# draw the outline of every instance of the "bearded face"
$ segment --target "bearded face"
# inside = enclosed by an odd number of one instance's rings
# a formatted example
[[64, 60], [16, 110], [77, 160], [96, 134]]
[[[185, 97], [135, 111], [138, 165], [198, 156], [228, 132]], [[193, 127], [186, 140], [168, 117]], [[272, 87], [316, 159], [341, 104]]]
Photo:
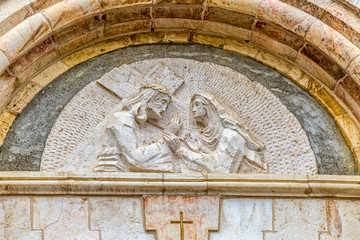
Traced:
[[156, 120], [161, 119], [163, 114], [167, 108], [168, 105], [170, 101], [170, 97], [167, 95], [163, 93], [160, 93], [158, 94], [150, 100], [147, 106], [147, 114], [149, 119], [153, 119]]

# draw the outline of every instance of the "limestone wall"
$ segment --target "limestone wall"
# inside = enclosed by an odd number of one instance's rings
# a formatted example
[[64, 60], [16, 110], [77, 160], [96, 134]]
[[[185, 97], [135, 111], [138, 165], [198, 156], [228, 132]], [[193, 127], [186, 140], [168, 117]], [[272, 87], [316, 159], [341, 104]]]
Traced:
[[185, 222], [183, 229], [185, 239], [213, 239], [217, 240], [246, 239], [323, 239], [359, 239], [360, 233], [360, 201], [359, 177], [308, 177], [284, 175], [271, 176], [251, 175], [244, 176], [211, 174], [204, 176], [200, 174], [186, 175], [162, 174], [100, 174], [94, 175], [22, 173], [3, 173], [1, 174], [0, 205], [0, 239], [67, 239], [138, 239], [181, 239], [181, 226], [175, 223], [182, 217]]

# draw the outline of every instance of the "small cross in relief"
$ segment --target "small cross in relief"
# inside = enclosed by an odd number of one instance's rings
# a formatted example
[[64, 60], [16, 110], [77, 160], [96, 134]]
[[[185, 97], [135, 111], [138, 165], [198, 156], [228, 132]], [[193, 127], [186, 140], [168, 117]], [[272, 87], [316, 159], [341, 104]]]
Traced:
[[183, 212], [180, 212], [180, 221], [170, 221], [171, 224], [180, 224], [180, 236], [181, 240], [184, 240], [184, 224], [193, 224], [193, 221], [184, 221], [183, 218]]

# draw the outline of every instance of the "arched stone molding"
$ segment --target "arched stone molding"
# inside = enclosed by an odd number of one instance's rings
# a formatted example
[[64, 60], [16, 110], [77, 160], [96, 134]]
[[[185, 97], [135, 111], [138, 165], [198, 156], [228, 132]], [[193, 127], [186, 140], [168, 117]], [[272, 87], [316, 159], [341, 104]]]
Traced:
[[[304, 89], [310, 92], [333, 116], [359, 163], [360, 137], [359, 123], [360, 115], [360, 23], [359, 10], [336, 1], [288, 0], [102, 0], [84, 0], [46, 1], [30, 1], [11, 12], [0, 24], [6, 25], [9, 30], [0, 37], [0, 102], [0, 106], [3, 110], [0, 116], [0, 143], [2, 143], [10, 126], [16, 115], [20, 113], [39, 91], [60, 74], [80, 63], [98, 55], [121, 48], [133, 45], [167, 43], [188, 44], [197, 43], [210, 45], [250, 57], [267, 65], [287, 76]], [[4, 9], [9, 3], [3, 2]]]

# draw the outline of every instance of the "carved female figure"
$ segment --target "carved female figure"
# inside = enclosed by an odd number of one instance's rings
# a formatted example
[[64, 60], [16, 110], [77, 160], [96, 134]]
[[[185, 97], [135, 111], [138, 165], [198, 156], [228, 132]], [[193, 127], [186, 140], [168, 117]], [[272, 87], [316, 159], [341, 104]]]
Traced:
[[[189, 128], [191, 133], [186, 136], [185, 143], [186, 146], [181, 146], [178, 138], [173, 134], [169, 132], [164, 132], [164, 138], [168, 143], [173, 152], [178, 156], [179, 160], [184, 162], [188, 171], [203, 172], [237, 173], [242, 172], [267, 172], [267, 165], [262, 152], [265, 148], [264, 144], [252, 135], [236, 118], [234, 113], [223, 105], [212, 93], [197, 93], [191, 98], [190, 107], [191, 108]], [[180, 170], [185, 172], [185, 169]]]

